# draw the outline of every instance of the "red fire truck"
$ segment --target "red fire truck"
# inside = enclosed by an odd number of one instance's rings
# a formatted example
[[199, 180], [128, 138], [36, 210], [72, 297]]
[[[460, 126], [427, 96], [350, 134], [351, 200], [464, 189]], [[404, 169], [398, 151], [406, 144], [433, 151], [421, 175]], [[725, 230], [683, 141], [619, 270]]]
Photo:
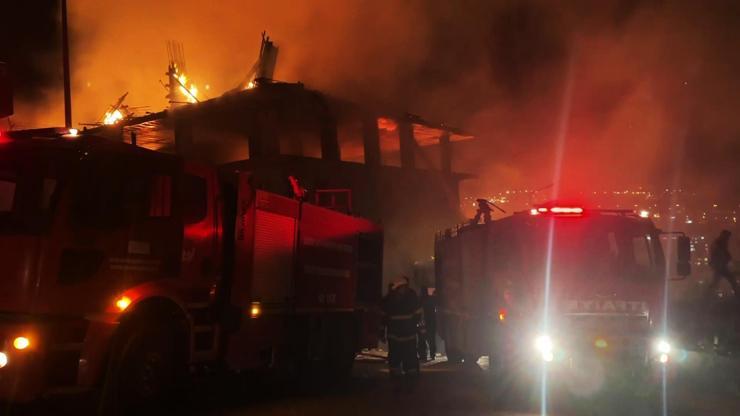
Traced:
[[480, 224], [468, 224], [438, 234], [435, 242], [436, 282], [440, 303], [440, 335], [444, 339], [448, 356], [452, 361], [474, 360], [489, 354], [492, 369], [501, 376], [531, 368], [538, 368], [543, 362], [552, 371], [588, 372], [593, 364], [602, 368], [603, 358], [612, 358], [611, 362], [665, 363], [671, 360], [672, 341], [663, 324], [666, 279], [681, 278], [689, 274], [690, 245], [688, 238], [679, 233], [663, 233], [648, 219], [624, 210], [590, 210], [579, 206], [550, 203], [500, 219]]
[[178, 157], [67, 130], [44, 130], [5, 132], [0, 142], [0, 254], [3, 267], [0, 294], [0, 400], [21, 402], [52, 394], [85, 390], [100, 391], [104, 401], [135, 403], [166, 395], [188, 371], [219, 368], [237, 371], [268, 369], [319, 373], [337, 378], [347, 374], [359, 348], [377, 345], [373, 308], [381, 296], [382, 230], [367, 220], [255, 189], [250, 184], [250, 174], [227, 167], [214, 168], [190, 163]]

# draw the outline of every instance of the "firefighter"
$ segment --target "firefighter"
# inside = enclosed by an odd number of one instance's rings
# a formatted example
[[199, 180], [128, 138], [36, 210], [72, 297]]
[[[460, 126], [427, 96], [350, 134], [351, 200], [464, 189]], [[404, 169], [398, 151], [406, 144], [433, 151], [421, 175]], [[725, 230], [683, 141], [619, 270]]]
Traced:
[[471, 221], [471, 225], [479, 224], [482, 217], [485, 224], [490, 223], [492, 219], [491, 214], [492, 212], [491, 205], [488, 200], [482, 199], [477, 199], [476, 201], [477, 205], [477, 209], [475, 217]]
[[421, 320], [421, 311], [416, 293], [409, 286], [407, 277], [392, 284], [392, 289], [385, 299], [383, 305], [384, 318], [383, 322], [387, 332], [389, 369], [392, 377], [396, 379], [419, 376], [419, 363], [416, 349], [417, 343], [417, 333]]
[[728, 268], [732, 258], [728, 248], [731, 232], [727, 230], [723, 230], [718, 237], [713, 243], [711, 247], [709, 264], [713, 272], [713, 279], [708, 289], [709, 294], [713, 293], [722, 278], [727, 279], [731, 286], [736, 297], [740, 299], [740, 295], [734, 273]]
[[419, 356], [422, 361], [434, 360], [436, 356], [436, 303], [435, 295], [429, 292], [434, 290], [426, 287], [422, 287], [420, 293], [420, 302], [423, 313], [423, 324], [420, 329], [419, 344]]

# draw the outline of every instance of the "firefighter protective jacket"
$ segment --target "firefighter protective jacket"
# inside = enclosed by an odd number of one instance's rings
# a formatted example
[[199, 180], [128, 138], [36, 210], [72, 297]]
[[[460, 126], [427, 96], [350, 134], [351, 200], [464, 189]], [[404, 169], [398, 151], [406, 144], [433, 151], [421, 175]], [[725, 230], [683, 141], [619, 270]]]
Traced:
[[389, 340], [402, 342], [407, 341], [415, 341], [419, 326], [422, 321], [422, 311], [417, 296], [414, 291], [406, 287], [397, 290], [388, 295], [383, 306], [384, 318], [383, 322], [387, 329], [387, 336]]

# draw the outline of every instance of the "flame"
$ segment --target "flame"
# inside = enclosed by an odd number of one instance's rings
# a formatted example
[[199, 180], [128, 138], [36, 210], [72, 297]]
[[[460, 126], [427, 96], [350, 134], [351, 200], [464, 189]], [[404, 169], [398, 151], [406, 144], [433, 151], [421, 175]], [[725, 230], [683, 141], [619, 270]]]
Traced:
[[252, 80], [248, 82], [245, 88], [246, 89], [251, 89], [255, 88], [256, 85], [254, 81]]
[[377, 120], [378, 129], [387, 131], [391, 132], [396, 131], [398, 127], [398, 123], [394, 120], [390, 118], [384, 117], [379, 117]]
[[103, 122], [106, 125], [112, 125], [123, 119], [123, 115], [120, 110], [116, 109], [115, 110], [106, 112]]
[[186, 75], [181, 72], [178, 76], [176, 72], [176, 77], [179, 82], [179, 88], [181, 92], [185, 97], [188, 102], [193, 103], [197, 102], [198, 90], [197, 86], [191, 82], [189, 88], [187, 85], [188, 80]]

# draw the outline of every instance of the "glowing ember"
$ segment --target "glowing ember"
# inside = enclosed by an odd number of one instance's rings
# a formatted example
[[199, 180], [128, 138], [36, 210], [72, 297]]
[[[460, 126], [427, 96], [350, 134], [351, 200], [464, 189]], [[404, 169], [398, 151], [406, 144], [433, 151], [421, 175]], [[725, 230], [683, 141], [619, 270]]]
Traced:
[[103, 122], [106, 125], [112, 125], [123, 119], [123, 115], [120, 110], [116, 109], [115, 110], [109, 111], [105, 114]]

